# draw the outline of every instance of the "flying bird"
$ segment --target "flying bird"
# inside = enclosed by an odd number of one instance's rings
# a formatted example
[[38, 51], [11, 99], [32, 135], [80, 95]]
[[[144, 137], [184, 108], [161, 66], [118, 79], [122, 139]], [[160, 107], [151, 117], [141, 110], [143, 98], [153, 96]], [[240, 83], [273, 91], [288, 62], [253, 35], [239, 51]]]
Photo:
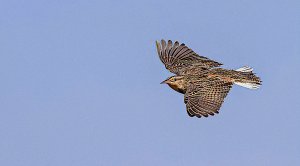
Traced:
[[184, 101], [188, 115], [191, 117], [205, 117], [212, 116], [219, 113], [220, 108], [225, 98], [232, 87], [233, 84], [245, 87], [251, 89], [255, 89], [259, 88], [262, 82], [259, 77], [254, 74], [252, 68], [245, 66], [236, 70], [232, 70], [220, 68], [222, 64], [203, 56], [197, 54], [183, 43], [181, 44], [177, 41], [173, 42], [169, 39], [167, 43], [164, 39], [160, 41], [162, 42], [156, 41], [157, 51], [160, 59], [167, 69], [175, 75], [168, 78], [161, 83], [169, 85], [173, 89], [178, 92], [184, 94]]

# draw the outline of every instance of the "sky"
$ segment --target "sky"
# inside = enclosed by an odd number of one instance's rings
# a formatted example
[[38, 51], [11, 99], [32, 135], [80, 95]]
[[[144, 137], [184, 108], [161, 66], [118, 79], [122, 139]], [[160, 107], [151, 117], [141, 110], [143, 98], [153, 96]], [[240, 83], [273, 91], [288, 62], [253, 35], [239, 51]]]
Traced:
[[[144, 1], [78, 0], [5, 0], [0, 2], [0, 161], [0, 165], [11, 166], [108, 166], [199, 165], [211, 166], [228, 165], [233, 166], [300, 165], [300, 78], [298, 77], [300, 69], [300, 0], [256, 0], [252, 1], [240, 0], [193, 0], [189, 1], [169, 0], [165, 1], [159, 0]], [[259, 90], [250, 90], [242, 87], [234, 86], [227, 97], [218, 115], [207, 118], [191, 118], [187, 115], [182, 95], [159, 83], [173, 74], [166, 70], [156, 54], [155, 39], [177, 40], [184, 43], [199, 54], [222, 63], [224, 68], [236, 69], [246, 65], [253, 67], [255, 72], [264, 82]]]

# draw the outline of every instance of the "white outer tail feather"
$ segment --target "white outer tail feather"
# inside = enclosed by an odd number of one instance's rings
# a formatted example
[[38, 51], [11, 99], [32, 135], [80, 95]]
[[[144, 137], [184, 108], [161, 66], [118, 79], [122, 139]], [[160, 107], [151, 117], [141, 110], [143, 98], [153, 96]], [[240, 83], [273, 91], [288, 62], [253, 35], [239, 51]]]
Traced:
[[236, 71], [245, 72], [252, 72], [253, 70], [254, 69], [248, 66], [244, 66], [244, 67], [237, 69], [236, 70]]
[[257, 89], [261, 86], [259, 84], [253, 83], [248, 83], [234, 82], [235, 84], [246, 88], [253, 89]]
[[[246, 88], [253, 89], [257, 89], [261, 86], [259, 84], [253, 83], [248, 83], [234, 82], [235, 84]], [[253, 70], [254, 69], [248, 66], [244, 66], [244, 67], [237, 69], [236, 70], [236, 71], [245, 72], [252, 72]]]

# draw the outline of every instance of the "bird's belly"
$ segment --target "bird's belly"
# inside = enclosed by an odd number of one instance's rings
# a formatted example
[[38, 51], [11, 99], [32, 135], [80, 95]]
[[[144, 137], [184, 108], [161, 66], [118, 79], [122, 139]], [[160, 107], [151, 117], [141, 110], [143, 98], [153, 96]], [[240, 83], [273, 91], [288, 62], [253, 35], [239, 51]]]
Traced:
[[180, 93], [185, 94], [186, 90], [177, 86], [178, 85], [171, 85], [169, 84], [170, 87], [174, 90]]

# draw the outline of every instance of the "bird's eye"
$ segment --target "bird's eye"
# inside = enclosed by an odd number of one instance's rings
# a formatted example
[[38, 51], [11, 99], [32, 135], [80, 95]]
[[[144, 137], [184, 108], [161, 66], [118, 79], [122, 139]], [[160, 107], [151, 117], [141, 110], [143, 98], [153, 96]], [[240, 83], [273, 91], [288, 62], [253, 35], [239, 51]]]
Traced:
[[176, 79], [177, 78], [173, 77], [173, 81], [176, 81]]

